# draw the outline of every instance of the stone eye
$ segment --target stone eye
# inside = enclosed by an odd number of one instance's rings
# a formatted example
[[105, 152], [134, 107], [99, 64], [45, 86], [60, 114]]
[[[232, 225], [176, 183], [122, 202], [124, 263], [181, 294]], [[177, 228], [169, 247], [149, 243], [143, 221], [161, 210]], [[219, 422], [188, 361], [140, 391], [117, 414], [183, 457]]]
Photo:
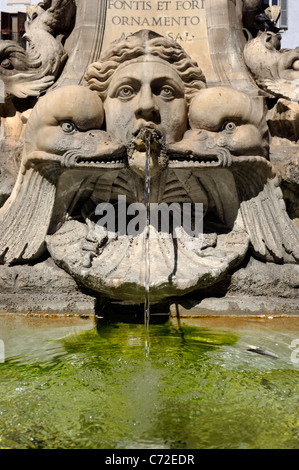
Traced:
[[229, 131], [227, 132], [231, 132], [235, 130], [236, 128], [236, 124], [233, 122], [228, 122], [224, 124], [223, 129], [224, 130]]
[[160, 91], [160, 96], [163, 98], [167, 99], [171, 99], [173, 98], [175, 93], [174, 92], [173, 88], [169, 86], [163, 86], [161, 90]]
[[123, 100], [129, 99], [133, 96], [134, 96], [135, 93], [133, 88], [127, 85], [122, 87], [118, 90], [117, 96], [121, 99], [125, 99]]
[[69, 122], [63, 122], [61, 126], [63, 131], [66, 133], [70, 134], [71, 133], [75, 132], [77, 129], [75, 125], [71, 122], [67, 121]]

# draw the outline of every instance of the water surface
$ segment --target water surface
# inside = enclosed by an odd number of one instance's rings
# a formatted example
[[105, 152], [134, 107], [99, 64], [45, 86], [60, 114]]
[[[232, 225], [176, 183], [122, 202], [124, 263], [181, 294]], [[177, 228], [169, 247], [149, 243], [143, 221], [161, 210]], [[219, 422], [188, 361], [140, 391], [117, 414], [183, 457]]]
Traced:
[[[97, 330], [92, 320], [70, 319], [40, 319], [0, 317], [0, 338], [5, 344], [5, 361], [0, 364], [1, 393], [0, 400], [0, 448], [48, 448], [161, 449], [276, 448], [299, 449], [299, 421], [298, 410], [299, 388], [299, 365], [291, 359], [291, 342], [299, 336], [299, 319], [266, 319], [260, 320], [208, 319], [190, 320], [186, 323], [178, 323], [175, 319], [161, 325], [149, 325], [151, 350], [148, 358], [143, 354], [146, 335], [144, 325], [120, 323], [100, 325]], [[248, 345], [261, 347], [280, 357], [276, 359], [248, 351]]]

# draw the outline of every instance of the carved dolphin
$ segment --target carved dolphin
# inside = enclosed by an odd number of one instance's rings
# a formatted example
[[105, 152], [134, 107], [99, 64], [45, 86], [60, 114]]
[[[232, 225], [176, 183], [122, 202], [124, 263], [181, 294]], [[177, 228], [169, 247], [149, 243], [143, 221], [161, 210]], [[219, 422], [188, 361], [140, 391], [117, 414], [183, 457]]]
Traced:
[[42, 69], [48, 68], [48, 74], [57, 77], [65, 63], [67, 59], [67, 54], [63, 45], [63, 38], [69, 34], [72, 29], [76, 12], [76, 4], [74, 0], [53, 0], [42, 2], [35, 6], [32, 6], [25, 27], [26, 32], [23, 38], [29, 43], [28, 55], [34, 57], [39, 57], [42, 64]]
[[[5, 86], [4, 92], [2, 98], [10, 98], [14, 96], [23, 99], [30, 96], [36, 97], [52, 85], [57, 77], [60, 73], [67, 59], [67, 54], [63, 45], [63, 40], [70, 32], [73, 26], [76, 10], [76, 5], [74, 0], [53, 0], [43, 2], [31, 7], [25, 27], [26, 32], [22, 38], [28, 42], [29, 47], [25, 50], [17, 42], [6, 40], [0, 40], [0, 74]], [[2, 92], [0, 89], [0, 96]]]
[[261, 87], [271, 96], [275, 96], [287, 98], [295, 102], [299, 102], [299, 87], [298, 83], [299, 77], [299, 48], [293, 49], [284, 49], [280, 50], [281, 35], [269, 31], [261, 33], [261, 35], [251, 40], [245, 45], [244, 52], [244, 56], [245, 62], [257, 83]]
[[[263, 114], [264, 109], [261, 98], [252, 98], [244, 93], [226, 87], [217, 87], [209, 89], [205, 89], [197, 93], [191, 102], [189, 110], [189, 121], [191, 130], [186, 132], [182, 141], [170, 147], [170, 151], [181, 149], [192, 150], [193, 155], [198, 155], [197, 161], [215, 166], [231, 164], [231, 156], [248, 155], [268, 156], [268, 128]], [[227, 150], [227, 157], [224, 162], [222, 148]]]
[[299, 233], [298, 229], [288, 216], [278, 180], [273, 171], [271, 165], [267, 160], [268, 149], [267, 128], [263, 112], [263, 103], [262, 98], [253, 98], [239, 91], [223, 87], [200, 90], [194, 97], [189, 109], [189, 119], [191, 130], [187, 131], [182, 141], [170, 147], [170, 166], [177, 169], [189, 167], [193, 169], [193, 174], [199, 176], [204, 169], [230, 166], [230, 170], [233, 175], [238, 192], [239, 204], [239, 214], [236, 220], [239, 226], [246, 230], [250, 237], [251, 244], [256, 255], [264, 260], [280, 262], [293, 262], [299, 259]]
[[[67, 86], [55, 90], [40, 99], [31, 114], [26, 127], [24, 151], [18, 176], [13, 192], [0, 211], [0, 260], [5, 263], [24, 262], [38, 257], [44, 251], [44, 241], [50, 225], [57, 193], [57, 186], [60, 175], [69, 168], [76, 168], [83, 171], [104, 167], [109, 167], [110, 158], [115, 155], [120, 155], [123, 149], [113, 143], [107, 133], [100, 130], [104, 119], [103, 107], [102, 102], [95, 93], [86, 88], [79, 86]], [[66, 198], [66, 190], [62, 196]]]
[[0, 94], [2, 101], [13, 96], [20, 98], [26, 98], [29, 96], [39, 96], [40, 93], [54, 83], [54, 77], [49, 73], [49, 69], [41, 70], [41, 61], [39, 57], [29, 55], [27, 51], [25, 51], [23, 47], [13, 41], [7, 40], [0, 40], [0, 76], [4, 85], [3, 90], [0, 90]]

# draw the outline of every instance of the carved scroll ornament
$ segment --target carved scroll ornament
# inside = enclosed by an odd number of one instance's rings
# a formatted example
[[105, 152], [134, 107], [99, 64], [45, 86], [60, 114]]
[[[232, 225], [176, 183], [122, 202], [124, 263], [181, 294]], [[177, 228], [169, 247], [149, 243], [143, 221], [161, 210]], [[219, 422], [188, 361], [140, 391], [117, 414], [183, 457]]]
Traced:
[[280, 50], [281, 35], [268, 31], [261, 34], [247, 43], [244, 49], [244, 58], [247, 66], [251, 72], [258, 85], [271, 96], [283, 97], [295, 102], [299, 102], [299, 48], [287, 50], [289, 49]]
[[63, 42], [65, 38], [70, 32], [73, 25], [76, 9], [76, 5], [74, 0], [48, 0], [30, 8], [29, 18], [25, 25], [25, 34], [23, 38], [29, 43], [28, 51], [14, 41], [0, 40], [0, 77], [4, 85], [2, 91], [2, 102], [12, 97], [22, 98], [21, 99], [38, 96], [52, 85], [61, 72], [67, 58], [67, 55], [64, 49]]

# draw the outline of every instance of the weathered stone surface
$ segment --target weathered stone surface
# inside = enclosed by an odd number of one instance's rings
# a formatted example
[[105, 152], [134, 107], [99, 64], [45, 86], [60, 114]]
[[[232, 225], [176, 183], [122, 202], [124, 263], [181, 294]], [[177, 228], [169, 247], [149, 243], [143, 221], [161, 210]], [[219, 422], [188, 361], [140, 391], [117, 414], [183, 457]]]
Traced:
[[298, 291], [299, 283], [299, 266], [291, 265], [276, 265], [272, 263], [263, 263], [253, 258], [251, 258], [245, 267], [243, 267], [227, 277], [221, 285], [215, 285], [213, 289], [207, 290], [203, 294], [195, 293], [190, 297], [185, 297], [170, 306], [171, 315], [178, 313], [183, 316], [187, 316], [224, 315], [224, 316], [245, 315], [251, 316], [258, 315], [297, 315], [299, 310], [299, 295]]
[[10, 267], [4, 266], [0, 266], [0, 313], [45, 314], [89, 315], [94, 314], [94, 298], [89, 295], [82, 292], [74, 280], [64, 271], [58, 268], [52, 260], [48, 260], [31, 266], [27, 265]]
[[280, 179], [280, 183], [288, 212], [291, 218], [299, 218], [299, 148], [298, 144], [299, 134], [299, 103], [280, 98], [273, 108], [267, 112], [267, 121], [271, 135], [270, 156], [270, 160], [276, 172]]
[[181, 317], [212, 316], [273, 316], [298, 316], [299, 302], [297, 299], [283, 299], [275, 297], [263, 296], [264, 297], [248, 296], [243, 296], [237, 295], [235, 296], [229, 296], [221, 298], [207, 298], [199, 302], [193, 301], [171, 305], [170, 310], [171, 314], [176, 316], [178, 312]]
[[22, 140], [23, 123], [21, 119], [20, 114], [16, 112], [12, 117], [8, 117], [5, 119], [1, 118], [0, 137], [0, 208], [10, 195], [15, 184], [20, 165], [23, 148], [23, 138]]
[[283, 97], [295, 102], [299, 102], [299, 86], [298, 82], [299, 76], [299, 48], [292, 50], [280, 50], [280, 46], [281, 35], [270, 31], [265, 31], [247, 43], [244, 48], [244, 56], [245, 62], [259, 86], [271, 96]]
[[280, 145], [275, 145], [271, 146], [270, 160], [276, 172], [280, 179], [280, 185], [282, 189], [284, 198], [289, 216], [293, 219], [299, 219], [299, 152], [298, 145], [292, 145], [290, 142], [283, 139]]
[[[72, 221], [66, 223], [55, 235], [48, 237], [47, 244], [52, 257], [58, 265], [64, 268], [81, 283], [93, 291], [104, 294], [111, 298], [140, 302], [144, 300], [145, 265], [144, 260], [144, 234], [137, 237], [115, 237], [99, 249], [98, 254], [93, 253], [86, 248], [88, 233], [87, 227], [78, 222]], [[248, 247], [248, 235], [244, 232], [231, 232], [216, 236], [214, 244], [207, 243], [206, 249], [196, 249], [196, 240], [187, 237], [177, 238], [177, 248], [170, 237], [163, 238], [158, 235], [150, 240], [150, 261], [152, 274], [150, 284], [150, 297], [153, 302], [175, 295], [182, 295], [199, 287], [205, 288], [216, 282], [243, 259]], [[87, 256], [90, 263], [86, 264]], [[191, 252], [193, 260], [189, 258]]]
[[232, 275], [231, 282], [228, 291], [228, 295], [233, 295], [240, 294], [250, 296], [265, 296], [266, 293], [269, 297], [292, 298], [297, 298], [299, 301], [299, 294], [298, 290], [299, 284], [299, 266], [286, 264], [284, 265], [278, 265], [270, 263], [262, 263], [252, 258], [246, 267], [239, 270]]
[[0, 40], [1, 61], [0, 66], [0, 112], [1, 122], [0, 145], [0, 208], [10, 195], [16, 181], [24, 144], [22, 135], [29, 113], [37, 98], [51, 86], [60, 74], [66, 62], [68, 55], [64, 48], [64, 41], [71, 32], [74, 25], [76, 6], [74, 0], [50, 0], [28, 8], [28, 19], [25, 25], [26, 32], [23, 38], [24, 44], [28, 43], [26, 49], [16, 42], [9, 40]]
[[1, 59], [0, 72], [4, 86], [0, 90], [1, 102], [3, 102], [3, 98], [8, 99], [15, 97], [23, 99], [30, 97], [37, 96], [52, 85], [64, 66], [67, 56], [63, 43], [65, 38], [70, 32], [73, 26], [76, 7], [74, 0], [53, 0], [49, 2], [44, 2], [32, 7], [28, 12], [28, 20], [25, 25], [26, 32], [24, 38], [28, 43], [27, 49], [25, 49], [13, 41], [0, 40]]
[[[144, 285], [148, 268], [145, 264], [145, 233], [150, 256], [150, 297], [153, 302], [168, 302], [170, 298], [192, 294], [197, 311], [241, 313], [280, 309], [284, 313], [296, 311], [296, 264], [299, 259], [299, 231], [289, 217], [297, 217], [298, 160], [298, 51], [280, 51], [280, 38], [274, 26], [279, 14], [278, 8], [265, 9], [261, 1], [213, 0], [186, 2], [100, 2], [93, 0], [76, 2], [76, 20], [74, 25], [75, 1], [50, 0], [31, 11], [26, 33], [37, 54], [16, 50], [11, 73], [5, 73], [9, 101], [3, 106], [2, 174], [0, 206], [10, 193], [14, 178], [11, 161], [22, 153], [22, 161], [12, 193], [0, 210], [0, 262], [2, 302], [4, 311], [46, 310], [75, 311], [93, 310], [93, 299], [84, 293], [85, 287], [96, 296], [141, 304], [144, 298]], [[132, 204], [143, 205], [146, 190], [151, 204], [173, 206], [180, 212], [184, 205], [203, 205], [203, 239], [190, 235], [180, 218], [175, 237], [169, 226], [131, 217]], [[98, 223], [105, 204], [107, 209], [106, 228]], [[40, 260], [50, 254], [60, 269]], [[254, 38], [244, 36], [242, 17]], [[130, 218], [123, 233], [121, 218], [123, 213]], [[238, 268], [250, 255], [254, 260], [245, 268]], [[50, 304], [51, 295], [60, 289], [61, 296]], [[40, 96], [60, 75], [55, 88]], [[197, 228], [195, 208], [189, 220]], [[13, 95], [22, 98], [24, 105], [12, 99]], [[220, 284], [219, 298], [214, 297]], [[23, 99], [34, 95], [35, 101]]]
[[[280, 98], [276, 104], [267, 114], [267, 121], [271, 135], [282, 139], [282, 146], [284, 141], [290, 141], [290, 144], [294, 145], [298, 143], [299, 135], [299, 103]], [[280, 144], [279, 143], [279, 139], [274, 139], [274, 146], [276, 141], [276, 145]]]

